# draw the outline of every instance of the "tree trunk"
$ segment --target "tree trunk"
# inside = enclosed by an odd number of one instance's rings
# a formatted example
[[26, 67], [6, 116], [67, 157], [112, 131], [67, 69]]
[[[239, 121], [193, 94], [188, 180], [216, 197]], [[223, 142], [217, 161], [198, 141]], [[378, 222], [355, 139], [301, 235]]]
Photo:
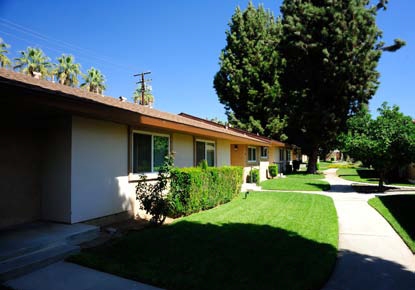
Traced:
[[379, 173], [379, 179], [378, 190], [379, 192], [383, 192], [384, 176], [385, 175], [383, 171], [382, 171], [380, 172]]
[[309, 174], [315, 174], [317, 170], [317, 164], [318, 152], [318, 148], [314, 148], [311, 153], [309, 157], [307, 172]]

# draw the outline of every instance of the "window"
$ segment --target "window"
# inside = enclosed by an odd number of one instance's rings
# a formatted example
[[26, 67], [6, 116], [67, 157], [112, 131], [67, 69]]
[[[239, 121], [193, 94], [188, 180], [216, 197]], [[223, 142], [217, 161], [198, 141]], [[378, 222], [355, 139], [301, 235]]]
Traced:
[[248, 162], [256, 162], [257, 160], [257, 158], [256, 147], [248, 147]]
[[260, 154], [261, 152], [261, 158], [268, 158], [268, 147], [262, 146], [261, 149]]
[[143, 133], [133, 133], [133, 173], [157, 172], [162, 164], [163, 166], [164, 159], [167, 155], [169, 151], [169, 136], [163, 135], [155, 135]]
[[215, 166], [215, 144], [216, 143], [207, 141], [197, 140], [196, 143], [196, 165], [199, 165], [202, 160], [206, 160], [208, 164], [208, 166]]
[[291, 150], [286, 150], [286, 159], [287, 161], [291, 161]]
[[279, 153], [280, 161], [284, 161], [284, 149], [279, 149]]

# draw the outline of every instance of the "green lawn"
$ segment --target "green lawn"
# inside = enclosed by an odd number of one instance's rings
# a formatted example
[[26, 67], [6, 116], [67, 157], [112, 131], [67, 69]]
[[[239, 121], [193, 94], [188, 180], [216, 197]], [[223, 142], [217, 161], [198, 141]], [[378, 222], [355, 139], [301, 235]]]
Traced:
[[[363, 168], [341, 168], [337, 170], [337, 175], [342, 178], [350, 181], [368, 183], [374, 184], [378, 184], [379, 180], [378, 176], [374, 170], [373, 169]], [[389, 183], [389, 185], [402, 186], [415, 186], [415, 185], [408, 182], [406, 183]]]
[[337, 256], [338, 231], [337, 216], [332, 200], [326, 196], [297, 193], [251, 192], [245, 200], [242, 194], [232, 201], [219, 207], [183, 218], [168, 226], [133, 232], [111, 244], [85, 251], [69, 260], [86, 266], [169, 289], [320, 289], [329, 278]]
[[333, 162], [320, 161], [318, 164], [319, 171], [321, 171], [331, 168], [329, 167], [332, 163]]
[[392, 195], [390, 196], [380, 196], [369, 200], [368, 203], [374, 208], [386, 219], [405, 242], [415, 255], [415, 224], [413, 221], [413, 217], [415, 210], [415, 195]]
[[263, 181], [261, 185], [263, 189], [272, 190], [309, 191], [320, 191], [329, 190], [330, 186], [328, 182], [324, 181], [324, 174], [311, 174], [297, 173], [295, 174], [290, 174], [283, 178], [279, 178]]

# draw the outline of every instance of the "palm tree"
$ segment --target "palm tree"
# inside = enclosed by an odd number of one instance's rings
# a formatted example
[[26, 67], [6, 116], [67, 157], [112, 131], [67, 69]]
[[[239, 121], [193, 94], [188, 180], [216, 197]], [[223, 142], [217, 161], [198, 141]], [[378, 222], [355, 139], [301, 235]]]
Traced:
[[78, 75], [82, 74], [81, 73], [80, 68], [80, 64], [74, 62], [75, 60], [73, 56], [72, 55], [68, 55], [62, 54], [62, 56], [58, 58], [57, 57], [58, 62], [57, 66], [53, 72], [56, 76], [60, 84], [63, 84], [69, 86], [75, 86], [79, 83], [78, 79]]
[[51, 74], [50, 69], [52, 68], [52, 64], [48, 61], [51, 60], [46, 56], [44, 54], [42, 50], [38, 48], [34, 48], [28, 47], [26, 51], [21, 51], [21, 57], [15, 59], [15, 63], [14, 68], [26, 74], [30, 74], [31, 76], [35, 76], [37, 72], [41, 74], [41, 78], [45, 78]]
[[100, 71], [92, 67], [87, 71], [87, 74], [83, 76], [84, 80], [84, 84], [83, 82], [80, 87], [86, 89], [91, 92], [102, 94], [105, 89], [106, 89], [105, 82], [105, 78]]
[[0, 38], [0, 67], [11, 67], [11, 63], [10, 59], [4, 54], [7, 54], [8, 52], [7, 48], [11, 47], [10, 46], [4, 42], [2, 38]]
[[142, 86], [137, 87], [137, 89], [135, 90], [133, 95], [134, 103], [138, 103], [141, 105], [149, 106], [152, 107], [152, 105], [154, 102], [154, 96], [153, 96], [151, 91], [151, 87], [147, 85], [145, 88], [144, 95], [144, 103], [142, 103]]

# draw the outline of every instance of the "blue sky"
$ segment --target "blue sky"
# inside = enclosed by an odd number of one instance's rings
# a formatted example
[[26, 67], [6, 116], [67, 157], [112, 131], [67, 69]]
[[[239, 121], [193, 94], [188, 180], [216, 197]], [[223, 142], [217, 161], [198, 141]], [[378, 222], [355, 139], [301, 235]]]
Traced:
[[[67, 1], [0, 0], [0, 36], [11, 45], [10, 56], [15, 58], [18, 52], [28, 46], [39, 47], [53, 60], [63, 53], [73, 54], [85, 71], [92, 66], [101, 70], [107, 79], [106, 95], [131, 97], [138, 79], [131, 76], [136, 73], [150, 70], [156, 109], [175, 113], [185, 112], [204, 118], [216, 117], [225, 120], [224, 108], [219, 102], [213, 87], [213, 77], [219, 68], [218, 61], [221, 49], [225, 46], [225, 31], [236, 6], [246, 7], [248, 0], [177, 0], [173, 1], [161, 0], [111, 1], [107, 0]], [[384, 101], [399, 105], [404, 113], [415, 118], [415, 101], [413, 84], [415, 80], [415, 42], [413, 32], [415, 25], [415, 0], [391, 0], [387, 12], [379, 12], [378, 25], [384, 32], [384, 40], [388, 43], [392, 43], [394, 38], [401, 38], [407, 41], [407, 46], [395, 53], [384, 53], [378, 67], [381, 74], [381, 86], [369, 105], [372, 112]], [[252, 1], [256, 5], [261, 2], [278, 16], [281, 1], [268, 1]]]

